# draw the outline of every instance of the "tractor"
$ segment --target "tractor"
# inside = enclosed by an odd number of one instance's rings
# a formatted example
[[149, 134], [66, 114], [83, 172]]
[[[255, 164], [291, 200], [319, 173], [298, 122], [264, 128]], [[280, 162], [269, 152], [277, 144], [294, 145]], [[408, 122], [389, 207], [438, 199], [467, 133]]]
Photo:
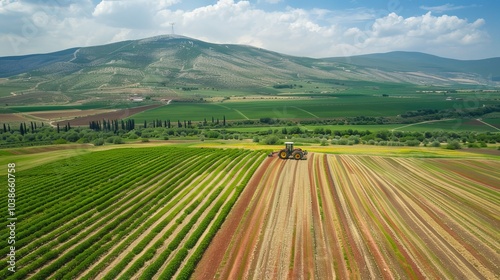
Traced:
[[297, 160], [306, 159], [306, 156], [308, 152], [299, 148], [294, 149], [293, 142], [285, 142], [285, 149], [280, 150], [278, 153], [279, 158], [283, 159], [287, 159], [292, 158]]

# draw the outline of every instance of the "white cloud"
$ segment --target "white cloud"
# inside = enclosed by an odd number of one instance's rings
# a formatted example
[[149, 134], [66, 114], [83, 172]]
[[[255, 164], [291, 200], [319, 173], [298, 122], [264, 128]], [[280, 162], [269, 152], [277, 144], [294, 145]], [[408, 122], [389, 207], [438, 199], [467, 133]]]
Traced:
[[462, 5], [456, 6], [457, 5], [447, 3], [447, 4], [436, 6], [420, 6], [421, 9], [429, 11], [436, 13], [444, 13], [450, 11], [459, 10], [469, 8], [477, 7], [477, 5], [470, 5], [466, 6]]
[[[463, 57], [471, 54], [470, 50], [479, 48], [490, 39], [483, 28], [487, 23], [482, 18], [469, 23], [467, 19], [445, 15], [436, 16], [429, 12], [421, 16], [407, 17], [392, 13], [378, 18], [375, 12], [369, 9], [355, 9], [340, 11], [317, 9], [308, 10], [289, 7], [284, 10], [271, 12], [260, 9], [249, 1], [220, 0], [213, 4], [191, 9], [181, 10], [182, 2], [178, 0], [124, 0], [110, 1], [104, 0], [94, 6], [90, 0], [81, 0], [64, 6], [52, 7], [50, 11], [40, 13], [40, 7], [35, 5], [20, 5], [17, 1], [3, 2], [0, 8], [2, 30], [0, 34], [2, 41], [12, 43], [0, 45], [0, 55], [14, 55], [26, 53], [55, 51], [66, 48], [102, 44], [123, 40], [143, 38], [172, 32], [170, 22], [175, 22], [175, 33], [217, 43], [235, 43], [252, 45], [292, 55], [316, 57], [343, 56], [397, 50], [423, 51], [438, 55]], [[7, 24], [12, 21], [16, 24]]]

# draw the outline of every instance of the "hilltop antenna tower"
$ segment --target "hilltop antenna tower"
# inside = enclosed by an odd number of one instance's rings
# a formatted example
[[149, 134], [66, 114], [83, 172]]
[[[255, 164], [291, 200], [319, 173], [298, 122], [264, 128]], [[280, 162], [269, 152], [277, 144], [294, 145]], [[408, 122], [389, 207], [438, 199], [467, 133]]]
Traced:
[[173, 22], [170, 23], [171, 27], [171, 34], [174, 35], [175, 34], [174, 29], [174, 27], [175, 23]]

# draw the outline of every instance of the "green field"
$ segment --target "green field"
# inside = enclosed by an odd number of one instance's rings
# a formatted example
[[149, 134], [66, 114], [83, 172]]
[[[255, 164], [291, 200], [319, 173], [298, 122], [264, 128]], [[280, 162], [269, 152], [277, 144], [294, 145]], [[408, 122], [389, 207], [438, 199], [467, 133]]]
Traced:
[[[114, 149], [105, 151], [87, 153], [22, 170], [21, 162], [16, 165], [16, 219], [16, 273], [7, 270], [7, 261], [0, 264], [0, 279], [67, 279], [83, 277], [87, 279], [129, 279], [135, 277], [152, 280], [155, 275], [161, 279], [170, 279], [176, 275], [189, 276], [245, 186], [265, 156], [263, 152], [237, 149], [211, 149], [154, 147], [149, 148]], [[0, 236], [7, 241], [8, 230], [5, 226], [0, 229]], [[9, 252], [9, 246], [3, 246], [0, 251], [5, 257]], [[0, 193], [1, 197], [7, 197], [7, 188], [1, 188]], [[1, 175], [1, 179], [7, 183], [7, 175]]]
[[[447, 101], [441, 96], [426, 96], [411, 98], [407, 97], [399, 98], [363, 95], [341, 95], [337, 97], [281, 100], [235, 101], [216, 103], [174, 103], [134, 115], [134, 119], [139, 122], [146, 120], [150, 121], [159, 119], [203, 121], [205, 117], [208, 121], [212, 117], [222, 119], [223, 115], [228, 120], [241, 120], [250, 119], [257, 120], [261, 118], [292, 119], [322, 119], [344, 117], [369, 116], [373, 117], [396, 116], [412, 110], [424, 109], [452, 109], [462, 106], [464, 100]], [[487, 104], [500, 104], [500, 101], [492, 101]]]
[[[483, 119], [483, 122], [488, 123], [486, 124], [482, 123], [474, 119], [455, 119], [453, 120], [445, 120], [425, 123], [421, 123], [408, 125], [400, 125], [393, 129], [397, 130], [406, 131], [417, 131], [421, 132], [428, 131], [440, 130], [453, 131], [466, 131], [489, 132], [500, 132], [500, 119]], [[487, 124], [494, 126], [495, 127], [488, 126]]]

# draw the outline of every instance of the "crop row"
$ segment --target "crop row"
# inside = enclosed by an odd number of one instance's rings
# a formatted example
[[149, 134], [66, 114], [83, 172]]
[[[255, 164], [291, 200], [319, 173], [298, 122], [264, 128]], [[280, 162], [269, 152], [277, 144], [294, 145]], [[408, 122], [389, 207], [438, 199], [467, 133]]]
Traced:
[[[51, 250], [53, 255], [55, 246], [60, 242], [61, 242], [68, 238], [68, 233], [75, 234], [79, 229], [74, 226], [79, 223], [68, 224], [60, 219], [54, 219], [50, 220], [55, 214], [49, 213], [48, 218], [42, 219], [33, 226], [31, 224], [31, 228], [37, 229], [45, 225], [44, 229], [48, 232], [53, 229], [55, 229], [51, 233], [42, 237], [40, 231], [36, 231], [28, 235], [27, 246], [23, 246], [26, 239], [21, 239], [17, 244], [21, 249], [19, 250], [20, 254], [28, 254], [25, 251], [38, 247], [48, 240], [52, 240], [54, 241], [39, 248], [39, 253], [30, 254], [30, 258], [23, 259], [19, 264], [26, 268], [26, 264], [24, 262], [36, 258], [38, 263], [44, 260], [43, 258], [39, 259], [39, 255], [43, 255], [47, 250]], [[84, 218], [88, 217], [89, 213], [83, 212], [87, 209], [91, 209], [89, 212], [94, 214], [98, 212], [102, 212], [102, 208], [110, 204], [114, 201], [109, 195], [105, 195], [108, 191], [112, 190], [116, 192], [120, 190], [118, 186], [111, 184], [107, 188], [103, 188], [100, 193], [96, 193], [95, 198], [84, 199], [82, 203], [76, 203], [77, 207], [75, 209], [71, 208], [70, 211], [66, 210], [58, 212], [69, 213], [71, 214], [63, 216], [68, 221], [73, 217], [78, 217], [77, 221], [85, 221], [86, 225], [84, 226], [89, 227], [88, 222], [94, 220], [85, 220], [77, 214], [84, 213]], [[131, 185], [138, 180], [137, 178], [133, 179], [122, 186], [122, 189], [129, 185]], [[63, 244], [63, 248], [72, 245], [71, 241]], [[93, 232], [91, 229], [83, 232], [84, 233]], [[57, 234], [62, 232], [65, 232], [61, 237]], [[146, 171], [142, 176], [149, 174]], [[22, 275], [24, 273], [21, 272], [16, 274]], [[86, 185], [86, 183], [82, 181], [82, 185]], [[98, 209], [93, 209], [90, 207], [95, 207]], [[149, 176], [145, 176], [147, 180]], [[57, 236], [58, 240], [54, 240]]]
[[[163, 148], [119, 149], [83, 155], [45, 165], [36, 170], [26, 170], [18, 173], [18, 206], [20, 218], [16, 241], [17, 257], [17, 272], [11, 275], [4, 263], [1, 264], [0, 278], [19, 279], [68, 279], [78, 277], [85, 279], [102, 279], [129, 278], [135, 275], [163, 275], [167, 270], [175, 273], [181, 268], [186, 256], [190, 256], [189, 262], [192, 267], [195, 251], [198, 257], [222, 222], [244, 186], [248, 177], [252, 175], [262, 158], [262, 153], [242, 150], [195, 149], [187, 148]], [[7, 237], [6, 229], [1, 229], [0, 236]], [[4, 247], [0, 252], [7, 253]]]

